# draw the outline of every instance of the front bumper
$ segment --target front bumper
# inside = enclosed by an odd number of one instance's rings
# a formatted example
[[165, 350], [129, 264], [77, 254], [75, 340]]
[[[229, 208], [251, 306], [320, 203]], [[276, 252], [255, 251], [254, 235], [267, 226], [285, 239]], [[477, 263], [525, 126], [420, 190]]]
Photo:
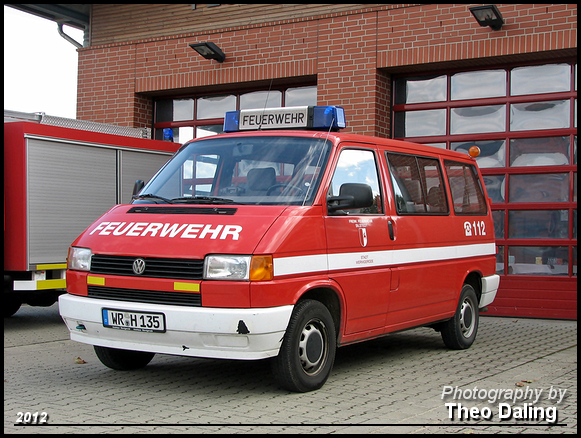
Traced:
[[[69, 330], [72, 340], [88, 344], [120, 349], [209, 358], [253, 360], [277, 356], [293, 309], [292, 305], [269, 308], [238, 309], [193, 307], [151, 304], [122, 301], [105, 300], [67, 294], [59, 296], [59, 311]], [[103, 326], [101, 312], [103, 308], [112, 308], [140, 312], [164, 313], [166, 322], [166, 333], [149, 333], [112, 329]]]

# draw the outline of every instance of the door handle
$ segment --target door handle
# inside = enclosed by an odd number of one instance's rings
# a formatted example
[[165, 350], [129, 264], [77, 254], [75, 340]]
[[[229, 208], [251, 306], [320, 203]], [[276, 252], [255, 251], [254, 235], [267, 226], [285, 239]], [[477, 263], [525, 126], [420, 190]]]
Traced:
[[392, 220], [388, 220], [388, 226], [389, 236], [391, 240], [394, 240], [394, 231], [393, 222]]

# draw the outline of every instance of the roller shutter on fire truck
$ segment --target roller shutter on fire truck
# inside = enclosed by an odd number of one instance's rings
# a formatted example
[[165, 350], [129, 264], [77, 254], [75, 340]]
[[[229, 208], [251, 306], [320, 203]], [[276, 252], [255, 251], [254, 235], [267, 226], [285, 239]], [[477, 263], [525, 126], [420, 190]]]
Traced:
[[[64, 263], [66, 258], [66, 249], [75, 238], [100, 215], [114, 204], [130, 202], [133, 186], [136, 179], [149, 179], [168, 160], [168, 155], [118, 150], [97, 145], [79, 145], [71, 143], [64, 143], [41, 139], [27, 139], [28, 168], [27, 179], [28, 183], [29, 237], [28, 264], [51, 263]], [[117, 175], [117, 161], [121, 162], [121, 171], [118, 179]]]
[[65, 119], [69, 123], [80, 125], [86, 129], [40, 124], [34, 118], [7, 120], [5, 111], [4, 138], [4, 316], [11, 316], [23, 302], [32, 305], [50, 305], [66, 287], [65, 270], [69, 244], [104, 212], [116, 204], [130, 202], [136, 180], [149, 180], [178, 148], [179, 144], [140, 138], [127, 132], [130, 128], [97, 124], [99, 129], [111, 128], [115, 134], [85, 130], [93, 127], [91, 123]]

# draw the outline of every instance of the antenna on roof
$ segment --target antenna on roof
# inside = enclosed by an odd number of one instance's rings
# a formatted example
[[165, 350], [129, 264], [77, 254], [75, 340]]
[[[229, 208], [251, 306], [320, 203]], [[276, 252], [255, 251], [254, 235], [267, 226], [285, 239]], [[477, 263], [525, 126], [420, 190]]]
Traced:
[[[267, 107], [267, 104], [271, 89], [273, 82], [273, 78], [271, 78], [271, 79], [268, 92], [266, 97], [262, 115], [264, 115], [265, 112]], [[261, 130], [262, 128], [262, 123], [261, 123], [258, 128], [258, 130]], [[262, 116], [261, 119], [262, 121]]]

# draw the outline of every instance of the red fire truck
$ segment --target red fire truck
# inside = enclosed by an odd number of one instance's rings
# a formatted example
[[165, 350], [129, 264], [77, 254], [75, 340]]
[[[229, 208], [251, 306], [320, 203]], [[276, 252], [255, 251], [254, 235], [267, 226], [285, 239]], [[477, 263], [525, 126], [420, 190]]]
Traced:
[[150, 140], [143, 137], [142, 130], [34, 114], [5, 111], [4, 136], [4, 316], [12, 316], [24, 302], [33, 305], [48, 306], [56, 302], [58, 295], [64, 294], [67, 250], [73, 240], [106, 210], [116, 204], [130, 202], [135, 179], [148, 179], [169, 159], [179, 146], [175, 143]]
[[500, 280], [495, 273], [495, 241], [489, 201], [475, 159], [466, 154], [399, 141], [338, 132], [346, 124], [343, 108], [315, 106], [227, 112], [222, 135], [188, 141], [128, 205], [117, 205], [97, 220], [71, 246], [68, 257], [67, 294], [59, 297], [60, 311], [73, 340], [94, 345], [97, 356], [109, 368], [124, 370], [146, 366], [156, 353], [213, 358], [256, 360], [271, 357], [274, 379], [287, 390], [303, 392], [321, 388], [331, 372], [337, 347], [422, 325], [440, 331], [445, 345], [456, 350], [471, 347], [478, 330], [479, 310], [493, 302]]

